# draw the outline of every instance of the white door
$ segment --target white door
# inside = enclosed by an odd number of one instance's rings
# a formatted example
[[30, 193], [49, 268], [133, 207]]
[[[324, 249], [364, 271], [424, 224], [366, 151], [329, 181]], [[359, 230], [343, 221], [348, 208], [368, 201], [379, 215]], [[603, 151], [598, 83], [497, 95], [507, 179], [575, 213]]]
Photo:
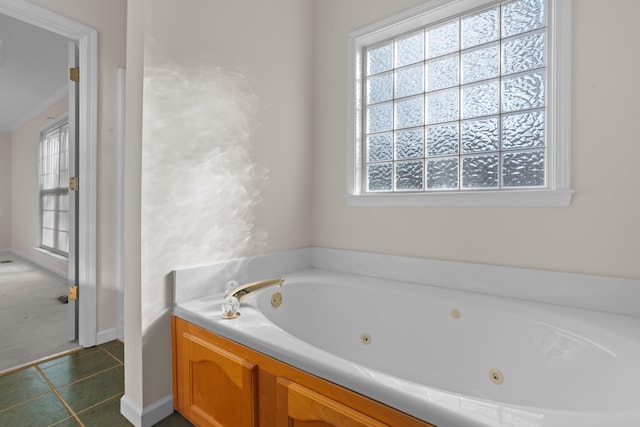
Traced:
[[[68, 277], [70, 292], [68, 307], [68, 336], [70, 341], [78, 340], [78, 317], [79, 309], [78, 274], [78, 202], [80, 195], [80, 184], [78, 174], [79, 169], [78, 140], [78, 83], [70, 78], [68, 84], [69, 154], [69, 177], [76, 177], [76, 189], [69, 188], [69, 241], [68, 264]], [[68, 55], [69, 69], [77, 68], [79, 55], [78, 47], [75, 42], [69, 42]], [[71, 289], [75, 286], [77, 299], [73, 299]]]

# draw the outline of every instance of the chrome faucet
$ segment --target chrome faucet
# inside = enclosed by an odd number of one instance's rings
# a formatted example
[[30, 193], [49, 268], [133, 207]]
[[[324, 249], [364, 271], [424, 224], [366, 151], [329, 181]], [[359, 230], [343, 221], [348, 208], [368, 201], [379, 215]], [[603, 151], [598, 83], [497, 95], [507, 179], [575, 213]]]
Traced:
[[266, 287], [276, 285], [279, 287], [283, 284], [285, 279], [282, 277], [280, 278], [268, 279], [247, 283], [238, 287], [231, 292], [231, 296], [237, 298], [239, 302], [243, 297], [252, 292]]

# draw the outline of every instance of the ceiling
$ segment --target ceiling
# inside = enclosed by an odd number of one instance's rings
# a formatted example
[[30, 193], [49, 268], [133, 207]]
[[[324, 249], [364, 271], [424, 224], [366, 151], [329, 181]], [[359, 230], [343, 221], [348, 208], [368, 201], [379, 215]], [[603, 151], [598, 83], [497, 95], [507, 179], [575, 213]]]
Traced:
[[68, 39], [59, 35], [0, 13], [0, 84], [0, 131], [11, 132], [34, 117], [67, 93], [68, 69]]

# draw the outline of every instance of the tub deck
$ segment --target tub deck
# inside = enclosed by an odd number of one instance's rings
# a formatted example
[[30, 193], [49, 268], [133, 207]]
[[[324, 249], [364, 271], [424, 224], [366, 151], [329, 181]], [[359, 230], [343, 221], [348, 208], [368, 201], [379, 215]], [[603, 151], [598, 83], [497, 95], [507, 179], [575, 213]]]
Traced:
[[597, 426], [637, 427], [640, 423], [640, 335], [640, 318], [515, 300], [404, 282], [398, 282], [317, 269], [310, 269], [286, 275], [286, 282], [281, 289], [283, 304], [275, 309], [269, 303], [272, 292], [269, 288], [248, 295], [241, 303], [241, 316], [232, 320], [221, 320], [222, 293], [176, 303], [173, 315], [288, 364], [377, 400], [439, 427], [522, 426], [538, 427]]

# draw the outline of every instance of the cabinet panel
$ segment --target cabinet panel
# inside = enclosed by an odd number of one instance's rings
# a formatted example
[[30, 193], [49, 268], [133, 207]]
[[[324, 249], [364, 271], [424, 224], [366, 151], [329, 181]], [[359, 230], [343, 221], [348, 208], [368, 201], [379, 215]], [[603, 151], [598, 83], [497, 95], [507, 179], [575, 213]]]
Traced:
[[277, 377], [277, 427], [387, 427], [389, 426], [330, 398], [282, 377]]
[[376, 427], [384, 426], [403, 427], [435, 427], [429, 424], [340, 386], [295, 368], [280, 361], [178, 318], [173, 317], [174, 408], [197, 426], [236, 427], [260, 426], [265, 427]]
[[232, 427], [257, 427], [257, 365], [247, 360], [186, 331], [178, 328], [178, 332], [182, 338], [176, 345], [176, 369], [178, 388], [178, 410], [186, 417], [199, 426]]

